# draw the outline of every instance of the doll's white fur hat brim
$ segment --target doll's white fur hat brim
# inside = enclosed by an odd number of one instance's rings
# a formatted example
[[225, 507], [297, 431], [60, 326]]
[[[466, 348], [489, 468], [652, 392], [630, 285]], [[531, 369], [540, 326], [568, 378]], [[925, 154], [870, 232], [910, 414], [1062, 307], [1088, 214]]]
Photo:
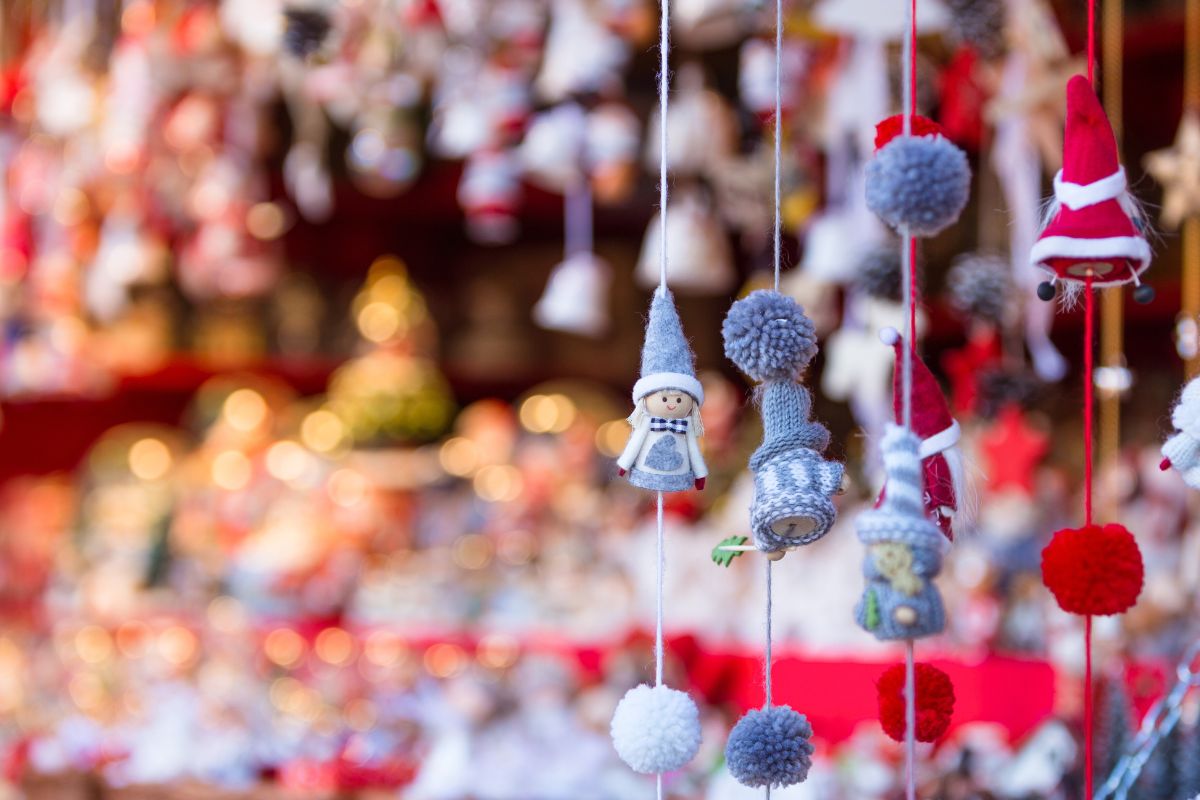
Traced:
[[702, 385], [696, 377], [684, 373], [670, 372], [662, 372], [647, 375], [639, 379], [634, 385], [632, 393], [632, 398], [635, 403], [647, 395], [663, 389], [678, 389], [686, 392], [694, 398], [698, 403], [703, 404], [704, 398], [704, 393]]

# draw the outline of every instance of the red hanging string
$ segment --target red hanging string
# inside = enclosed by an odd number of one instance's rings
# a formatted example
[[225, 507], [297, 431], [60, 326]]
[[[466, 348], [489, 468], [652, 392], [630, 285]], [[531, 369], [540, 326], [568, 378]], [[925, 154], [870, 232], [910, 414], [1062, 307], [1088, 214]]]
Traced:
[[[1084, 494], [1085, 524], [1091, 526], [1093, 518], [1093, 377], [1094, 309], [1093, 276], [1089, 269], [1085, 283], [1084, 384], [1084, 435], [1085, 457]], [[1089, 614], [1085, 619], [1085, 681], [1084, 716], [1085, 738], [1085, 798], [1093, 798], [1093, 723], [1092, 660], [1092, 618]]]

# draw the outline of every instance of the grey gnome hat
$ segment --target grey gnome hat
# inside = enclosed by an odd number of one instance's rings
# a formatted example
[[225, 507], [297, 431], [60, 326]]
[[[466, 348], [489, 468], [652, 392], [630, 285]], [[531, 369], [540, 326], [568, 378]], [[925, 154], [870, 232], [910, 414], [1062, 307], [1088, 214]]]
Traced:
[[937, 549], [940, 553], [949, 544], [938, 527], [925, 515], [923, 476], [918, 437], [912, 431], [893, 424], [888, 424], [882, 442], [882, 449], [887, 489], [884, 499], [878, 507], [864, 511], [856, 517], [855, 524], [859, 539], [866, 544], [889, 542], [901, 543], [912, 547]]
[[661, 285], [655, 292], [650, 307], [642, 353], [640, 378], [634, 385], [632, 398], [635, 403], [647, 395], [662, 389], [679, 389], [688, 393], [699, 403], [703, 403], [704, 396], [703, 387], [695, 375], [694, 357], [683, 331], [682, 325], [671, 292]]

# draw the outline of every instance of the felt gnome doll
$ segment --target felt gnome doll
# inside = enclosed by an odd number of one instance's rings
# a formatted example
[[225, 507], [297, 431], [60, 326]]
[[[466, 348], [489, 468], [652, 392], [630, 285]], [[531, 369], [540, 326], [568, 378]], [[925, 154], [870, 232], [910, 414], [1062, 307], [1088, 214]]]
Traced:
[[635, 407], [629, 418], [633, 430], [626, 446], [617, 461], [619, 473], [636, 486], [653, 491], [674, 492], [692, 488], [703, 489], [708, 472], [699, 447], [699, 439], [703, 432], [700, 410], [704, 397], [703, 389], [694, 372], [694, 357], [687, 341], [670, 290], [660, 286], [655, 292], [650, 309], [642, 355], [640, 379], [634, 385], [632, 396]]
[[830, 530], [837, 514], [831, 497], [841, 491], [843, 464], [821, 457], [829, 442], [829, 431], [821, 424], [811, 420], [811, 395], [797, 380], [818, 351], [813, 324], [794, 299], [777, 292], [759, 290], [733, 304], [722, 326], [726, 355], [748, 376], [763, 383], [757, 393], [765, 432], [762, 444], [749, 458], [755, 489], [751, 509], [751, 527], [756, 548], [772, 554], [816, 541]]
[[[954, 538], [952, 523], [959, 517], [960, 505], [964, 500], [965, 482], [963, 463], [958, 444], [961, 433], [959, 424], [952, 416], [947, 402], [936, 380], [923, 360], [914, 353], [912, 364], [912, 429], [919, 438], [919, 452], [922, 462], [924, 503], [927, 516], [934, 521], [949, 540]], [[902, 420], [903, 388], [903, 374], [901, 370], [903, 339], [895, 328], [887, 328], [880, 332], [882, 342], [893, 346], [895, 353], [893, 404], [896, 423]]]
[[1164, 443], [1161, 450], [1163, 456], [1162, 469], [1174, 468], [1178, 471], [1185, 482], [1191, 488], [1200, 489], [1200, 377], [1190, 381], [1185, 387], [1178, 402], [1172, 411], [1171, 420], [1177, 432]]
[[943, 554], [948, 545], [946, 537], [926, 515], [919, 440], [916, 434], [900, 426], [889, 424], [883, 438], [882, 449], [888, 490], [880, 506], [860, 513], [855, 522], [859, 539], [868, 547], [863, 569], [867, 584], [855, 613], [859, 626], [884, 641], [909, 640], [936, 634], [944, 629], [945, 614], [941, 596], [932, 579], [941, 571]]
[[[1076, 292], [1090, 274], [1093, 288], [1139, 282], [1139, 277], [1149, 265], [1152, 253], [1144, 234], [1145, 221], [1137, 202], [1127, 190], [1126, 172], [1119, 162], [1114, 133], [1092, 86], [1085, 77], [1076, 75], [1067, 84], [1067, 114], [1064, 138], [1064, 166], [1054, 178], [1054, 193], [1045, 216], [1045, 223], [1030, 253], [1031, 263], [1051, 274], [1051, 280], [1039, 286], [1038, 295], [1045, 300], [1053, 299], [1056, 282], [1064, 282], [1069, 292]], [[1153, 299], [1153, 288], [1139, 285], [1134, 296], [1141, 303]]]

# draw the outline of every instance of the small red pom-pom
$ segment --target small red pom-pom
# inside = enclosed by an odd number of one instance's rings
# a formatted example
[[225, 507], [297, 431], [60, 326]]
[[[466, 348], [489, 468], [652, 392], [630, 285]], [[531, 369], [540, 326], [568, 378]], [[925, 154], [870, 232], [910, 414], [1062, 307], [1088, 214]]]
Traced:
[[[903, 132], [904, 115], [896, 114], [883, 120], [876, 125], [876, 132], [874, 144], [876, 152]], [[924, 116], [915, 115], [912, 117], [911, 132], [913, 136], [939, 135], [946, 136], [943, 128], [936, 122]]]
[[1043, 581], [1065, 611], [1082, 615], [1111, 615], [1124, 612], [1135, 604], [1143, 586], [1144, 570], [1141, 553], [1133, 535], [1121, 524], [1109, 524], [1104, 526], [1092, 525], [1076, 529], [1068, 528], [1057, 531], [1042, 553]]
[[[925, 664], [916, 664], [914, 672], [916, 687], [916, 739], [922, 742], [934, 742], [946, 733], [953, 714], [955, 699], [952, 681], [946, 673], [935, 667]], [[881, 725], [889, 737], [899, 742], [905, 741], [906, 716], [904, 690], [905, 682], [905, 665], [894, 665], [884, 672], [878, 682], [878, 703]]]

